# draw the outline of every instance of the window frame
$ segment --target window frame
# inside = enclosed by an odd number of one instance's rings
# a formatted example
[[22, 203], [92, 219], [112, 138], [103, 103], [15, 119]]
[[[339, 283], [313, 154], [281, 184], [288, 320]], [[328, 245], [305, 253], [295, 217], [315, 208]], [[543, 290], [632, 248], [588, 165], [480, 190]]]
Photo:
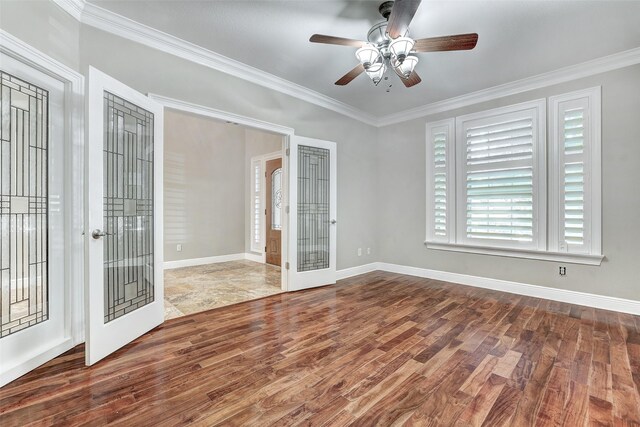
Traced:
[[532, 140], [533, 151], [531, 161], [532, 170], [533, 198], [532, 206], [533, 212], [533, 238], [531, 243], [484, 239], [480, 240], [466, 237], [466, 191], [462, 188], [457, 188], [456, 218], [457, 238], [456, 243], [471, 246], [524, 250], [546, 250], [546, 231], [540, 234], [540, 230], [546, 230], [547, 205], [546, 170], [546, 103], [544, 99], [532, 101], [464, 115], [456, 118], [456, 149], [457, 153], [455, 164], [457, 182], [462, 186], [466, 181], [467, 164], [466, 159], [466, 147], [467, 141], [465, 135], [468, 123], [476, 123], [491, 124], [497, 117], [521, 118], [532, 119]]
[[[602, 205], [601, 182], [602, 178], [601, 135], [601, 87], [597, 86], [564, 94], [549, 97], [550, 143], [550, 199], [549, 222], [549, 249], [556, 252], [565, 253], [591, 255], [598, 255], [602, 254], [601, 234], [602, 230]], [[561, 121], [562, 103], [573, 103], [577, 104], [581, 101], [586, 101], [586, 127], [589, 136], [584, 140], [583, 158], [585, 179], [584, 186], [584, 235], [584, 245], [570, 245], [564, 241], [564, 215], [562, 209], [564, 194], [562, 190], [563, 180], [564, 155], [563, 146], [564, 141], [560, 133], [563, 128]]]
[[[433, 242], [448, 243], [455, 242], [456, 231], [455, 220], [456, 187], [455, 178], [455, 167], [450, 167], [455, 161], [455, 118], [450, 118], [426, 124], [426, 160], [429, 167], [427, 174], [426, 202], [427, 222], [427, 228], [426, 239]], [[446, 214], [446, 221], [447, 227], [445, 236], [437, 236], [435, 233], [435, 218], [434, 209], [429, 205], [435, 199], [434, 183], [435, 167], [434, 169], [435, 158], [433, 148], [434, 142], [434, 134], [442, 129], [446, 133], [445, 158], [446, 188], [447, 195], [446, 200], [447, 205]]]
[[[432, 122], [426, 123], [426, 159], [427, 163], [426, 184], [426, 247], [430, 249], [531, 259], [590, 265], [600, 265], [604, 257], [602, 253], [602, 220], [601, 191], [602, 187], [601, 152], [601, 86], [549, 97]], [[502, 114], [532, 109], [535, 117], [534, 156], [534, 229], [535, 245], [518, 247], [510, 245], [496, 244], [492, 241], [470, 242], [462, 236], [466, 227], [466, 192], [457, 187], [466, 182], [465, 164], [466, 142], [463, 123], [474, 120], [493, 117]], [[589, 210], [589, 221], [585, 213], [585, 227], [589, 227], [590, 241], [588, 251], [566, 250], [559, 245], [560, 229], [560, 203], [564, 193], [560, 191], [560, 167], [564, 166], [557, 154], [561, 141], [558, 133], [562, 118], [558, 116], [560, 103], [588, 97], [590, 138], [588, 150], [589, 166], [585, 160], [585, 193], [590, 192], [590, 207], [585, 204], [585, 211]], [[453, 153], [452, 161], [447, 158], [447, 196], [454, 194], [454, 203], [447, 203], [447, 238], [434, 235], [434, 215], [433, 208], [434, 182], [433, 135], [436, 128], [449, 125], [449, 131], [453, 120], [453, 139], [447, 140], [448, 154]], [[453, 173], [454, 179], [448, 178]], [[589, 180], [589, 190], [586, 184]], [[454, 223], [450, 220], [453, 215]]]

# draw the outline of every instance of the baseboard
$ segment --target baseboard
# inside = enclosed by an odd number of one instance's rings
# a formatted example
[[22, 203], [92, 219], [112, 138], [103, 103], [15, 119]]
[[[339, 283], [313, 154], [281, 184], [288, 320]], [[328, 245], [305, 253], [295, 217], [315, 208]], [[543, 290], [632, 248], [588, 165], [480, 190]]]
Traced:
[[345, 269], [339, 270], [336, 272], [337, 280], [340, 280], [359, 275], [371, 272], [379, 269], [378, 266], [379, 263], [371, 263]]
[[163, 263], [163, 267], [165, 270], [170, 269], [193, 266], [232, 261], [241, 260], [245, 260], [245, 253], [236, 253], [238, 254], [233, 254], [200, 258], [189, 259], [173, 261], [166, 261]]
[[244, 254], [245, 258], [244, 259], [260, 263], [265, 263], [265, 258], [264, 254], [260, 255], [259, 255], [255, 253], [248, 252]]
[[71, 349], [75, 344], [71, 338], [66, 338], [50, 349], [42, 353], [37, 355], [22, 363], [11, 368], [4, 372], [0, 372], [0, 388], [12, 381], [29, 372], [50, 360]]
[[505, 292], [591, 307], [637, 315], [640, 315], [640, 301], [619, 298], [534, 285], [489, 278], [434, 270], [387, 263], [377, 263], [377, 269], [384, 271], [432, 279]]

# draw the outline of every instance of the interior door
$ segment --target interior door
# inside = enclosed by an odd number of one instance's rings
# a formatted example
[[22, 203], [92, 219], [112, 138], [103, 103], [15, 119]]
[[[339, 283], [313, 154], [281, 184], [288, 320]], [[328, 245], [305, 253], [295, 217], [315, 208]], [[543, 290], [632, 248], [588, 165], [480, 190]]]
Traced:
[[65, 253], [69, 245], [65, 244], [65, 216], [71, 215], [64, 188], [65, 166], [65, 84], [4, 53], [0, 53], [0, 281], [0, 387], [72, 347], [68, 321], [70, 290], [65, 279]]
[[266, 229], [266, 243], [265, 247], [266, 257], [266, 263], [274, 265], [281, 266], [281, 244], [283, 179], [282, 158], [266, 161], [265, 173], [266, 181], [266, 210], [265, 208], [266, 219], [265, 223]]
[[297, 136], [291, 136], [289, 147], [289, 222], [289, 291], [309, 288], [336, 283], [337, 192], [336, 169], [337, 154], [336, 143]]
[[87, 159], [88, 171], [88, 222], [87, 226], [88, 268], [86, 363], [91, 365], [163, 322], [164, 314], [163, 304], [162, 245], [162, 182], [163, 148], [162, 139], [163, 111], [161, 105], [92, 67], [89, 74], [89, 139]]

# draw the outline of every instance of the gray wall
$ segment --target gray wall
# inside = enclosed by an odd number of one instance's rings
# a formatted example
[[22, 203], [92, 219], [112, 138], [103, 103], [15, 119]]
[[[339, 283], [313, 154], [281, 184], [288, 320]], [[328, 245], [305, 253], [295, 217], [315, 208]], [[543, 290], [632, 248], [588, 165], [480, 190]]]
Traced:
[[[278, 135], [246, 128], [245, 133], [245, 226], [245, 252], [251, 252], [251, 237], [252, 209], [251, 190], [253, 183], [253, 178], [251, 168], [251, 158], [260, 155], [273, 153], [282, 150], [283, 141], [283, 137]], [[262, 252], [254, 254], [261, 255]]]
[[[640, 227], [636, 226], [640, 215], [640, 134], [637, 129], [640, 122], [640, 65], [626, 68], [546, 88], [508, 97], [381, 128], [379, 132], [378, 147], [379, 174], [377, 182], [380, 199], [385, 202], [379, 204], [379, 261], [519, 282], [632, 299], [640, 300]], [[426, 225], [425, 190], [426, 167], [425, 156], [425, 126], [427, 122], [531, 100], [538, 99], [598, 85], [602, 85], [603, 251], [606, 257], [601, 266], [591, 266], [567, 264], [567, 276], [559, 277], [558, 270], [559, 263], [473, 254], [467, 254], [426, 249], [424, 245]]]
[[6, 31], [53, 58], [73, 69], [78, 71], [79, 63], [79, 45], [80, 23], [50, 0], [0, 0], [0, 28]]
[[[297, 99], [132, 42], [87, 26], [81, 25], [49, 1], [0, 1], [0, 25], [6, 30], [73, 68], [85, 73], [90, 64], [144, 93], [152, 92], [294, 128], [299, 135], [336, 141], [338, 145], [338, 268], [342, 269], [376, 261], [381, 261], [516, 281], [640, 300], [638, 281], [640, 228], [633, 224], [640, 210], [637, 187], [640, 182], [640, 141], [636, 130], [640, 115], [640, 65], [555, 86], [378, 129]], [[558, 263], [428, 250], [423, 245], [425, 233], [425, 122], [585, 88], [596, 85], [603, 86], [603, 247], [606, 258], [601, 267], [568, 265], [568, 275], [561, 279], [557, 273]], [[372, 247], [372, 255], [357, 257], [357, 247]]]
[[[245, 207], [245, 133], [242, 127], [184, 113], [167, 110], [165, 114], [164, 133], [164, 260], [171, 261], [243, 253], [245, 237], [244, 217]], [[176, 244], [182, 244], [182, 252], [177, 252]]]

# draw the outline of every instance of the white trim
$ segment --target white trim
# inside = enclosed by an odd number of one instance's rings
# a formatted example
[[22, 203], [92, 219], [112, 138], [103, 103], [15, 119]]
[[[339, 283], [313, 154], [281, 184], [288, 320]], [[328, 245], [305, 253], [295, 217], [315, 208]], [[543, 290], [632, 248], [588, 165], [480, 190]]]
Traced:
[[387, 263], [377, 263], [378, 270], [450, 282], [470, 286], [494, 290], [573, 304], [633, 314], [640, 315], [640, 301], [573, 291], [515, 282], [483, 277], [400, 265]]
[[341, 280], [352, 277], [368, 273], [379, 270], [378, 263], [374, 262], [372, 263], [366, 264], [354, 267], [338, 270], [336, 272], [336, 276], [337, 280]]
[[579, 305], [631, 314], [640, 315], [640, 300], [632, 300], [608, 296], [541, 286], [490, 278], [401, 265], [381, 262], [377, 262], [355, 267], [344, 269], [337, 272], [339, 280], [345, 278], [377, 271], [382, 271], [419, 277], [493, 290]]
[[37, 355], [22, 363], [11, 368], [7, 371], [3, 373], [0, 373], [0, 387], [1, 387], [35, 369], [41, 365], [47, 362], [74, 347], [78, 343], [74, 343], [74, 338], [68, 338], [55, 345], [55, 346], [44, 352]]
[[[426, 163], [427, 167], [426, 186], [426, 240], [439, 241], [444, 243], [455, 242], [456, 238], [456, 219], [455, 215], [456, 191], [456, 183], [455, 126], [455, 118], [451, 118], [433, 122], [426, 123]], [[434, 152], [434, 134], [439, 128], [444, 128], [446, 133], [445, 152], [445, 162], [444, 171], [446, 175], [446, 235], [441, 237], [435, 236], [435, 211], [434, 207], [435, 189], [434, 177], [436, 170]]]
[[563, 68], [549, 72], [488, 88], [418, 107], [379, 117], [376, 126], [382, 127], [468, 106], [526, 92], [622, 68], [640, 63], [640, 48], [635, 48]]
[[[283, 188], [284, 195], [282, 199], [289, 201], [289, 163], [290, 157], [286, 154], [290, 144], [290, 139], [294, 134], [294, 129], [276, 124], [271, 123], [249, 117], [223, 111], [200, 105], [155, 94], [148, 94], [148, 97], [156, 101], [166, 108], [174, 109], [221, 120], [234, 122], [247, 127], [282, 135], [284, 139], [281, 153], [283, 160], [283, 168], [285, 178]], [[283, 222], [282, 233], [282, 262], [285, 263], [289, 258], [289, 254], [292, 253], [289, 249], [288, 234], [291, 220], [291, 216], [287, 214], [287, 220]], [[288, 291], [289, 277], [289, 269], [281, 268], [281, 287], [283, 291]]]
[[528, 259], [560, 262], [576, 264], [594, 265], [599, 266], [604, 258], [602, 255], [573, 254], [567, 253], [505, 248], [490, 247], [462, 244], [451, 244], [436, 242], [424, 242], [428, 249], [442, 250], [455, 252], [470, 253]]
[[386, 115], [376, 116], [325, 95], [196, 45], [124, 17], [83, 0], [52, 0], [60, 7], [82, 23], [182, 58], [294, 97], [355, 119], [375, 127], [382, 127], [434, 114], [509, 96], [633, 65], [640, 63], [640, 48], [631, 49], [548, 72], [436, 102]]
[[[65, 273], [69, 284], [67, 302], [70, 312], [66, 320], [70, 338], [39, 357], [34, 358], [22, 365], [16, 367], [11, 372], [27, 372], [47, 360], [63, 352], [84, 341], [84, 282], [85, 278], [84, 263], [84, 240], [82, 235], [84, 226], [83, 191], [76, 191], [84, 187], [84, 151], [85, 147], [84, 130], [84, 77], [80, 74], [29, 45], [0, 28], [0, 52], [12, 57], [64, 83], [65, 87], [64, 101], [65, 105], [65, 155], [67, 162], [65, 166], [65, 191], [68, 211], [72, 213], [65, 218], [66, 235], [65, 239], [69, 244], [69, 255], [66, 260]], [[4, 376], [0, 381], [1, 386], [8, 376]]]
[[163, 264], [163, 268], [164, 270], [195, 266], [218, 263], [241, 260], [248, 259], [245, 253], [237, 253], [235, 254], [223, 255], [181, 260], [171, 261], [165, 261]]
[[51, 0], [57, 5], [72, 16], [74, 18], [79, 21], [81, 21], [82, 13], [85, 7], [86, 1], [84, 0]]
[[264, 254], [260, 255], [252, 252], [246, 252], [244, 255], [244, 259], [247, 260], [255, 262], [264, 264], [265, 262], [265, 258]]
[[[601, 150], [601, 86], [590, 88], [550, 97], [548, 98], [549, 123], [550, 171], [549, 176], [550, 206], [549, 215], [550, 225], [549, 232], [550, 240], [549, 249], [554, 251], [595, 254], [602, 254], [601, 234], [602, 228], [602, 206], [601, 171], [602, 167]], [[560, 121], [561, 104], [568, 102], [578, 102], [586, 99], [585, 114], [586, 128], [585, 147], [582, 159], [584, 163], [585, 187], [584, 213], [585, 215], [584, 244], [577, 247], [568, 245], [563, 239], [564, 232], [563, 215], [561, 209], [563, 197], [563, 170], [565, 159], [563, 140], [560, 136], [563, 130]]]
[[375, 127], [376, 120], [374, 116], [342, 102], [310, 89], [212, 51], [192, 43], [137, 22], [88, 2], [84, 2], [81, 18], [82, 23], [181, 58], [285, 94], [319, 106], [360, 121]]
[[277, 133], [283, 135], [294, 135], [294, 129], [276, 124], [220, 110], [168, 97], [152, 93], [148, 93], [148, 97], [163, 105], [164, 107], [191, 113], [225, 121], [228, 121], [252, 128], [269, 132]]

